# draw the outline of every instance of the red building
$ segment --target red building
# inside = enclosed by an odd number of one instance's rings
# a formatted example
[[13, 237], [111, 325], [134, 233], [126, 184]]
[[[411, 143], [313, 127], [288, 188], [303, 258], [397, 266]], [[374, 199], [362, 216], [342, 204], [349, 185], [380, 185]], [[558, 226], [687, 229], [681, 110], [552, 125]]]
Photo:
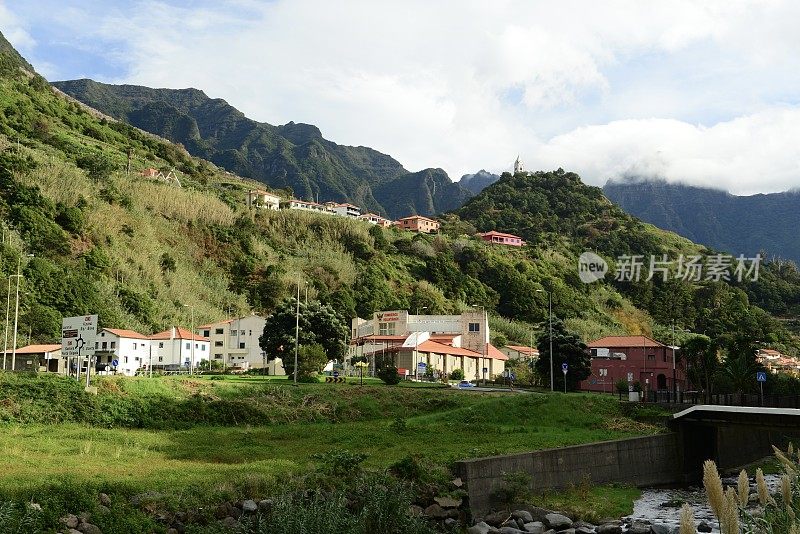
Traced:
[[493, 231], [478, 234], [483, 240], [494, 244], [501, 244], [520, 247], [525, 244], [521, 237], [514, 235], [491, 230]]
[[598, 339], [587, 344], [591, 354], [591, 365], [592, 373], [589, 378], [581, 382], [580, 386], [582, 390], [613, 392], [617, 381], [622, 380], [630, 383], [639, 382], [643, 389], [651, 390], [673, 391], [673, 375], [679, 391], [686, 391], [686, 375], [682, 362], [677, 361], [673, 373], [673, 358], [676, 354], [672, 348], [648, 337], [641, 336], [609, 336]]

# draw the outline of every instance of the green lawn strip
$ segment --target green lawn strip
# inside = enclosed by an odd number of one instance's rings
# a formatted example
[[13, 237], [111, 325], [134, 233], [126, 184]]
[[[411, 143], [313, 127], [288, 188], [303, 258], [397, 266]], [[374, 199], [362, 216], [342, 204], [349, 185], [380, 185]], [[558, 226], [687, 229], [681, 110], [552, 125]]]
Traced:
[[585, 483], [581, 483], [564, 491], [552, 492], [545, 492], [534, 494], [533, 499], [537, 506], [560, 511], [567, 513], [572, 517], [592, 523], [596, 523], [607, 518], [616, 519], [633, 513], [633, 502], [641, 496], [641, 490], [630, 486], [610, 485], [596, 486], [592, 487]]

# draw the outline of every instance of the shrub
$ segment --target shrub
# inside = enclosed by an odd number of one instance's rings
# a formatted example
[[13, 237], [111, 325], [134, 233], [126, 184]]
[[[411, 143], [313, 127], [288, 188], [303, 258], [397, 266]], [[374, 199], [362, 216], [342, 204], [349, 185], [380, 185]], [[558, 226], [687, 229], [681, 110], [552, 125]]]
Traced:
[[101, 153], [88, 153], [77, 158], [76, 163], [80, 168], [84, 169], [89, 177], [95, 181], [103, 181], [109, 178], [111, 174], [116, 168], [113, 162], [105, 155]]
[[380, 379], [385, 383], [389, 385], [395, 385], [399, 383], [401, 379], [397, 368], [393, 365], [386, 365], [375, 374]]
[[451, 380], [455, 380], [460, 381], [464, 379], [464, 373], [462, 369], [458, 368], [456, 368], [449, 375]]

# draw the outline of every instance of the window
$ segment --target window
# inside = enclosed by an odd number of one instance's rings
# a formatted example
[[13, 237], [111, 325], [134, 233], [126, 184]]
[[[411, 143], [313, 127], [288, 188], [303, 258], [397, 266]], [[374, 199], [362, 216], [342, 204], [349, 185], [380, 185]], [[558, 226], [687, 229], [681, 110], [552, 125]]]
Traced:
[[244, 342], [240, 342], [239, 345], [239, 349], [245, 349], [245, 344]]
[[224, 332], [223, 328], [216, 328], [215, 330], [215, 334], [218, 335], [220, 335], [224, 333]]
[[204, 330], [203, 331], [203, 336], [205, 337], [209, 337], [210, 333], [210, 330], [206, 330], [208, 329]]
[[135, 357], [134, 360], [135, 362], [139, 362], [140, 360], [140, 358], [139, 357]]
[[124, 363], [128, 363], [128, 358], [126, 355], [124, 358]]
[[480, 332], [480, 323], [470, 323], [469, 322], [468, 327], [469, 332]]
[[[102, 349], [107, 349], [107, 342], [103, 341], [105, 342], [102, 342]], [[135, 349], [135, 344], [134, 347]]]
[[137, 343], [133, 343], [133, 350], [136, 350], [137, 348]]
[[379, 335], [395, 335], [396, 329], [396, 323], [392, 322], [379, 322]]
[[204, 344], [202, 345], [201, 346], [201, 351], [203, 351], [203, 353], [206, 349], [206, 345]]
[[246, 331], [244, 330], [240, 330], [240, 335], [244, 336], [246, 333]]
[[184, 345], [186, 345], [185, 349], [190, 350], [191, 348], [191, 343], [188, 342]]
[[163, 362], [163, 357], [159, 357], [158, 360], [159, 362]]
[[648, 360], [656, 361], [655, 360], [655, 354], [649, 354], [647, 358], [648, 358]]
[[99, 347], [99, 342], [95, 342], [95, 349], [98, 349]]
[[224, 342], [222, 341], [215, 341], [214, 344], [215, 347], [220, 347], [224, 346]]
[[222, 359], [222, 354], [215, 354], [214, 357], [216, 359]]
[[112, 342], [114, 341], [110, 342], [110, 347], [111, 349], [115, 349], [116, 347], [116, 342]]
[[163, 342], [159, 342], [159, 348], [164, 348], [164, 344]]

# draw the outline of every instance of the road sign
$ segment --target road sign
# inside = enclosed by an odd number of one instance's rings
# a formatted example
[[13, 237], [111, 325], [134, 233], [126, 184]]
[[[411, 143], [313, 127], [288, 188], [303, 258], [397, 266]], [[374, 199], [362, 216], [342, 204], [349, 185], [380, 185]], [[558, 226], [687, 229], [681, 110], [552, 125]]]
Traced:
[[93, 356], [95, 351], [95, 341], [97, 330], [97, 314], [77, 317], [68, 317], [62, 319], [62, 357], [69, 358], [76, 357]]
[[510, 379], [513, 381], [516, 380], [516, 376], [515, 373], [512, 372], [510, 375]]
[[563, 362], [561, 368], [562, 368], [562, 372], [566, 375], [568, 371], [568, 364], [567, 362]]
[[418, 369], [421, 371], [425, 371], [427, 366], [428, 365], [424, 362], [418, 362]]
[[117, 359], [113, 359], [111, 363], [112, 367], [117, 367], [119, 365], [119, 361]]
[[488, 372], [488, 368], [485, 368], [485, 367], [481, 370], [483, 371], [483, 375], [486, 375]]
[[334, 371], [333, 373], [333, 377], [336, 378], [340, 377], [339, 376], [339, 372], [338, 371]]
[[767, 381], [767, 373], [763, 371], [760, 371], [756, 373], [757, 382], [762, 382], [762, 383]]

